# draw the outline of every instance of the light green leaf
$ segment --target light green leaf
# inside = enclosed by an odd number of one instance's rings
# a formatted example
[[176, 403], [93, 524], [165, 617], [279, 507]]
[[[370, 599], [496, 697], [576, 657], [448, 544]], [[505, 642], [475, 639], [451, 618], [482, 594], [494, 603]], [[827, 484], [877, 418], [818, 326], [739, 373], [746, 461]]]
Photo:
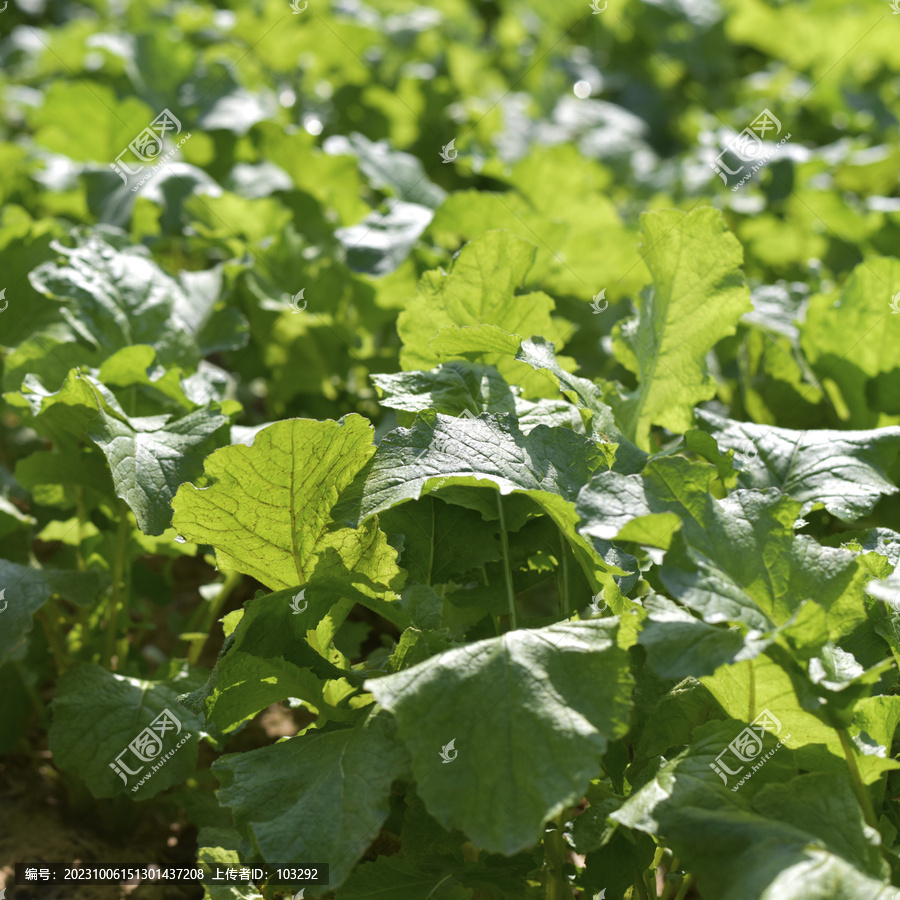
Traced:
[[650, 449], [650, 425], [659, 425], [681, 434], [690, 427], [693, 406], [715, 394], [715, 383], [707, 368], [706, 356], [719, 340], [735, 332], [741, 316], [752, 308], [741, 270], [742, 250], [737, 240], [727, 231], [721, 213], [708, 207], [688, 213], [672, 210], [643, 214], [641, 219], [643, 234], [642, 254], [654, 280], [652, 290], [640, 299], [638, 318], [613, 329], [613, 345], [617, 358], [637, 376], [637, 388], [617, 404], [616, 414], [625, 434], [643, 449]]
[[211, 485], [201, 489], [190, 484], [182, 485], [173, 501], [175, 529], [188, 540], [214, 545], [219, 565], [248, 574], [274, 590], [289, 588], [317, 579], [342, 582], [366, 597], [391, 599], [402, 586], [402, 576], [396, 564], [396, 554], [374, 522], [357, 529], [332, 527], [332, 509], [340, 495], [375, 451], [371, 425], [363, 417], [353, 414], [338, 422], [293, 419], [275, 423], [257, 434], [252, 446], [234, 445], [220, 449], [207, 459], [204, 469]]
[[[200, 830], [197, 837], [198, 849], [197, 862], [212, 870], [218, 868], [222, 869], [233, 868], [240, 869], [246, 858], [241, 855], [240, 837], [230, 829], [213, 827], [205, 827]], [[204, 884], [204, 900], [263, 900], [263, 897], [252, 883], [245, 884]]]
[[[489, 233], [465, 246], [455, 258], [451, 270], [446, 275], [440, 270], [429, 270], [422, 275], [416, 294], [398, 318], [397, 328], [404, 345], [400, 357], [403, 370], [428, 369], [443, 360], [428, 346], [431, 340], [443, 327], [489, 325], [509, 334], [524, 337], [539, 334], [561, 342], [562, 334], [551, 318], [555, 302], [542, 292], [524, 292], [535, 251], [534, 245], [506, 232], [498, 231]], [[516, 364], [512, 361], [480, 360], [496, 365], [502, 375], [515, 371]]]
[[830, 393], [836, 389], [849, 427], [868, 428], [897, 422], [896, 415], [886, 415], [877, 404], [880, 394], [896, 393], [896, 348], [900, 320], [891, 313], [891, 298], [900, 288], [900, 259], [875, 257], [858, 264], [839, 291], [815, 296], [811, 301], [801, 331], [801, 346], [807, 359]]
[[509, 855], [538, 842], [544, 822], [581, 796], [591, 778], [595, 777], [608, 744], [626, 732], [631, 684], [627, 654], [615, 645], [617, 622], [608, 619], [558, 624], [535, 630], [519, 630], [442, 653], [410, 669], [365, 682], [380, 704], [396, 716], [399, 736], [410, 751], [418, 791], [430, 813], [447, 829], [459, 828], [480, 848]]

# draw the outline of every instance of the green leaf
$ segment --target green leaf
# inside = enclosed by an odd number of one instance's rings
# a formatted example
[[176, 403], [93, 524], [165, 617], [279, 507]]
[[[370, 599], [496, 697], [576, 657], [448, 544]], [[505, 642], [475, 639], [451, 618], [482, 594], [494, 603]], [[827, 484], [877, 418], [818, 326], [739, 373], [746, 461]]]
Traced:
[[[900, 259], [875, 257], [866, 260], [855, 268], [839, 291], [815, 296], [811, 301], [801, 329], [801, 346], [811, 366], [829, 392], [837, 391], [847, 424], [855, 428], [869, 428], [898, 421], [893, 415], [889, 418], [871, 403], [881, 394], [896, 393], [896, 320], [891, 313], [891, 296], [900, 284]], [[848, 341], [848, 335], [857, 335], [857, 341]]]
[[387, 210], [383, 213], [374, 210], [358, 225], [337, 229], [334, 236], [344, 245], [347, 252], [347, 264], [350, 269], [379, 277], [393, 272], [405, 261], [421, 235], [432, 219], [433, 211], [426, 206], [391, 199], [387, 204]]
[[[198, 848], [197, 862], [211, 869], [241, 868], [247, 858], [241, 855], [241, 843], [239, 835], [230, 829], [213, 827], [201, 828], [197, 836]], [[237, 884], [204, 884], [204, 900], [264, 900], [262, 896], [253, 884]]]
[[[128, 796], [138, 799], [146, 799], [173, 785], [183, 783], [194, 772], [202, 723], [199, 717], [179, 704], [176, 697], [186, 688], [196, 685], [197, 676], [189, 675], [186, 666], [170, 680], [148, 681], [111, 672], [92, 664], [80, 664], [68, 670], [60, 677], [52, 706], [53, 720], [49, 735], [50, 748], [57, 765], [78, 775], [96, 797]], [[167, 709], [175, 719], [175, 723], [158, 720]], [[122, 774], [111, 768], [118, 764]]]
[[[877, 837], [863, 823], [860, 810], [845, 776], [806, 775], [793, 778], [784, 746], [766, 759], [762, 751], [754, 755], [755, 745], [744, 749], [744, 753], [764, 761], [746, 782], [729, 791], [709, 767], [724, 749], [729, 767], [737, 762], [728, 745], [740, 732], [738, 723], [710, 723], [695, 730], [691, 746], [661, 769], [650, 782], [636, 792], [610, 817], [632, 828], [663, 834], [686, 870], [695, 874], [704, 891], [731, 900], [749, 896], [771, 898], [838, 897], [847, 900], [879, 895], [878, 879], [888, 875], [875, 850]], [[774, 750], [774, 736], [768, 732], [763, 739], [764, 750]], [[721, 866], [721, 859], [729, 859], [729, 866]]]
[[[227, 755], [213, 763], [213, 770], [221, 782], [220, 802], [231, 809], [237, 829], [254, 844], [267, 862], [281, 865], [328, 861], [331, 889], [342, 884], [361, 855], [377, 835], [389, 812], [388, 801], [392, 782], [406, 775], [408, 764], [403, 748], [395, 741], [389, 715], [375, 714], [354, 727], [307, 734], [244, 753]], [[319, 895], [326, 889], [309, 887], [307, 893]]]
[[745, 636], [737, 626], [722, 628], [705, 623], [663, 597], [657, 596], [644, 600], [644, 607], [649, 613], [641, 628], [638, 641], [647, 651], [649, 664], [663, 677], [674, 679], [712, 674], [719, 666], [751, 658], [764, 650], [773, 641], [755, 635]]
[[172, 515], [170, 504], [180, 486], [201, 474], [203, 461], [216, 447], [227, 440], [229, 419], [217, 411], [218, 404], [212, 404], [174, 421], [169, 415], [132, 418], [107, 413], [101, 406], [89, 434], [106, 456], [112, 475], [117, 495], [126, 501], [135, 515], [139, 528], [146, 534], [159, 535], [169, 527]]
[[[608, 744], [626, 732], [631, 687], [627, 654], [615, 645], [616, 621], [593, 620], [511, 632], [445, 652], [409, 669], [365, 683], [378, 702], [396, 716], [399, 736], [409, 750], [418, 791], [430, 813], [447, 829], [459, 828], [480, 848], [509, 855], [538, 842], [544, 822], [578, 799], [597, 772]], [[442, 750], [452, 761], [443, 762]]]
[[742, 455], [744, 460], [739, 479], [741, 487], [756, 488], [775, 487], [803, 504], [799, 514], [804, 515], [817, 503], [822, 503], [828, 511], [844, 520], [853, 521], [871, 512], [881, 497], [897, 493], [897, 486], [888, 478], [888, 471], [900, 450], [900, 427], [884, 428], [866, 431], [842, 431], [823, 429], [800, 431], [728, 420], [699, 410], [697, 415], [706, 431], [712, 434], [720, 446]]
[[219, 566], [248, 574], [275, 591], [304, 584], [314, 579], [341, 581], [367, 597], [391, 598], [402, 585], [402, 576], [396, 565], [396, 554], [374, 522], [358, 529], [332, 527], [332, 510], [339, 496], [375, 451], [370, 423], [355, 413], [338, 422], [294, 419], [276, 423], [257, 433], [252, 446], [234, 445], [220, 449], [207, 459], [204, 469], [211, 485], [201, 489], [187, 483], [180, 488], [173, 501], [173, 527], [188, 540], [214, 545]]
[[411, 581], [424, 585], [441, 584], [490, 562], [500, 560], [500, 542], [496, 524], [484, 522], [476, 512], [446, 503], [435, 497], [427, 496], [414, 503], [406, 503], [387, 511], [379, 517], [380, 528], [390, 537], [394, 533], [403, 534], [403, 545], [399, 559], [400, 565], [409, 573]]
[[638, 318], [613, 329], [613, 344], [617, 359], [637, 376], [637, 388], [617, 404], [616, 415], [626, 435], [644, 450], [650, 449], [650, 425], [659, 425], [681, 434], [690, 427], [693, 407], [699, 402], [714, 397], [715, 383], [707, 368], [706, 356], [719, 340], [735, 332], [741, 316], [752, 309], [741, 270], [742, 250], [738, 242], [726, 229], [721, 213], [709, 207], [686, 213], [675, 210], [642, 214], [643, 256], [653, 278], [653, 289], [640, 300]]
[[63, 570], [35, 568], [0, 559], [0, 608], [3, 608], [0, 632], [0, 666], [6, 661], [33, 627], [33, 615], [56, 593], [68, 600], [79, 605], [89, 605], [96, 600], [107, 579], [100, 572], [76, 572]]
[[613, 469], [624, 474], [634, 473], [643, 468], [648, 455], [640, 450], [623, 435], [615, 421], [612, 410], [603, 400], [603, 391], [588, 379], [573, 375], [561, 368], [557, 360], [554, 347], [542, 338], [536, 337], [522, 341], [516, 359], [526, 363], [536, 369], [545, 372], [562, 393], [582, 411], [586, 427], [590, 429], [595, 439], [603, 438], [616, 444], [616, 462]]
[[327, 694], [325, 680], [348, 678], [358, 685], [364, 676], [338, 667], [340, 655], [319, 653], [312, 643], [318, 644], [316, 626], [343, 594], [308, 586], [300, 595], [285, 591], [257, 597], [246, 605], [240, 620], [228, 639], [206, 685], [182, 700], [193, 710], [204, 715], [221, 732], [230, 732], [269, 705], [291, 698], [303, 700], [323, 716], [339, 720], [353, 719], [351, 711], [342, 701], [355, 689], [347, 682], [329, 684]]
[[[551, 318], [555, 302], [542, 292], [523, 293], [535, 253], [535, 246], [506, 232], [498, 231], [489, 233], [465, 246], [455, 258], [451, 270], [446, 275], [440, 270], [429, 270], [421, 276], [415, 297], [411, 299], [397, 321], [398, 332], [403, 343], [400, 360], [404, 370], [427, 369], [442, 361], [429, 346], [430, 341], [443, 327], [490, 325], [506, 333], [523, 337], [540, 334], [551, 340], [561, 340], [562, 334]], [[502, 375], [516, 371], [514, 361], [497, 360], [496, 366]], [[491, 359], [482, 361], [496, 364]]]
[[866, 619], [862, 590], [866, 572], [849, 551], [820, 546], [813, 538], [793, 532], [801, 504], [774, 490], [739, 490], [720, 500], [708, 493], [715, 469], [677, 457], [652, 459], [641, 476], [600, 473], [580, 492], [575, 509], [582, 519], [581, 533], [606, 539], [627, 539], [667, 548], [677, 527], [676, 546], [670, 549], [659, 575], [664, 585], [686, 605], [700, 613], [708, 623], [739, 622], [763, 632], [787, 623], [805, 599], [812, 599], [827, 612], [829, 635], [834, 640], [847, 635]]
[[462, 362], [449, 362], [438, 366], [427, 372], [416, 371], [393, 374], [372, 375], [371, 379], [381, 394], [380, 405], [394, 409], [415, 412], [430, 408], [444, 414], [457, 416], [466, 411], [476, 414], [483, 412], [502, 413], [515, 413], [515, 395], [509, 386], [494, 368]]
[[501, 495], [525, 494], [554, 520], [597, 590], [602, 583], [612, 584], [611, 575], [626, 574], [618, 567], [605, 563], [589, 542], [577, 534], [574, 502], [578, 489], [605, 460], [597, 444], [567, 429], [537, 426], [526, 436], [520, 432], [513, 417], [485, 415], [469, 420], [428, 413], [418, 419], [413, 429], [399, 429], [384, 437], [374, 458], [345, 491], [334, 513], [335, 517], [354, 525], [406, 501], [417, 499], [434, 487], [495, 485]]
[[323, 148], [328, 154], [357, 156], [360, 169], [369, 180], [372, 187], [378, 190], [388, 190], [401, 200], [422, 205], [433, 210], [440, 206], [446, 196], [446, 192], [428, 179], [420, 160], [411, 154], [391, 149], [386, 141], [373, 142], [360, 133], [354, 132], [348, 136], [334, 135], [327, 139]]
[[157, 349], [162, 365], [177, 364], [193, 369], [199, 360], [199, 348], [191, 331], [191, 322], [180, 312], [192, 305], [182, 286], [158, 267], [143, 246], [131, 246], [125, 233], [107, 226], [76, 232], [72, 248], [56, 240], [51, 247], [65, 258], [63, 262], [46, 262], [32, 271], [29, 278], [36, 289], [56, 299], [70, 301], [60, 310], [73, 336], [106, 357], [131, 344], [147, 344]]

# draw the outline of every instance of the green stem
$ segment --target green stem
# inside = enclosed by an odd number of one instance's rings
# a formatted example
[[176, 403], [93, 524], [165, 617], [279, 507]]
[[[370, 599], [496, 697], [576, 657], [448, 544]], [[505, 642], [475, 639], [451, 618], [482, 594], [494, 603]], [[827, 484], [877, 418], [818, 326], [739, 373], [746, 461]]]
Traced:
[[119, 499], [118, 504], [118, 522], [117, 543], [112, 575], [113, 580], [111, 597], [108, 607], [105, 655], [107, 667], [112, 668], [112, 658], [114, 654], [118, 623], [123, 603], [123, 580], [127, 547], [131, 527], [128, 517], [128, 507]]
[[[205, 632], [204, 637], [192, 641], [188, 653], [188, 661], [190, 666], [196, 665], [209, 637], [209, 633], [217, 616], [228, 597], [241, 582], [243, 577], [241, 573], [233, 570], [226, 570], [225, 579], [218, 593], [206, 606], [202, 621], [202, 626], [199, 630]], [[198, 626], [189, 627], [189, 631], [194, 631]], [[202, 606], [198, 609], [203, 610]]]
[[684, 900], [694, 880], [693, 875], [687, 873], [683, 879], [675, 900]]
[[76, 491], [77, 540], [79, 545], [76, 548], [76, 566], [79, 571], [85, 571], [85, 565], [82, 552], [83, 534], [83, 526], [86, 515], [84, 500], [84, 489], [79, 486]]
[[58, 674], [62, 674], [67, 667], [68, 649], [64, 638], [57, 628], [55, 623], [49, 614], [47, 604], [35, 613], [43, 628], [55, 663]]
[[559, 592], [560, 615], [568, 616], [571, 610], [569, 586], [567, 543], [561, 531], [559, 536], [560, 540], [561, 560], [560, 570], [561, 588]]
[[516, 602], [511, 573], [509, 547], [501, 494], [497, 492], [497, 503], [499, 515], [499, 526], [505, 578], [511, 629], [515, 630], [517, 626]]
[[[39, 720], [43, 718], [46, 708], [34, 685], [27, 678], [26, 674], [23, 670], [21, 664], [13, 659], [12, 663], [18, 674], [20, 680], [29, 696], [34, 707], [38, 713]], [[29, 746], [31, 742], [26, 742]]]
[[855, 750], [846, 728], [837, 728], [853, 784], [867, 823], [873, 828], [877, 829], [877, 820], [870, 796], [859, 771], [855, 756]]
[[565, 876], [565, 866], [567, 855], [567, 849], [563, 834], [567, 811], [565, 810], [553, 820], [558, 826], [556, 830], [545, 832], [543, 841], [545, 854], [545, 900], [572, 900], [573, 892]]
[[639, 869], [635, 869], [637, 877], [635, 883], [635, 888], [641, 900], [650, 900], [643, 878], [643, 874]]

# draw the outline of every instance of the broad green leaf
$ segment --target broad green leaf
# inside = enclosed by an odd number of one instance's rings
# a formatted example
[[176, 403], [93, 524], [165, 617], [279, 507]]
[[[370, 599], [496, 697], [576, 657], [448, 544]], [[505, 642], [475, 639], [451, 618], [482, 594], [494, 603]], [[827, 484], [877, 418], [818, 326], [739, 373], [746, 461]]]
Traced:
[[[237, 829], [255, 845], [267, 862], [283, 865], [328, 861], [331, 889], [342, 884], [359, 858], [377, 835], [389, 812], [388, 800], [392, 782], [405, 776], [408, 768], [406, 753], [393, 736], [393, 726], [387, 714], [374, 714], [354, 727], [307, 734], [244, 753], [227, 755], [214, 762], [213, 769], [222, 784], [218, 800], [231, 809]], [[309, 887], [306, 893], [320, 895], [325, 889]]]
[[[812, 299], [801, 329], [801, 345], [808, 361], [829, 392], [837, 391], [847, 424], [855, 428], [867, 428], [896, 423], [896, 415], [888, 415], [873, 403], [897, 379], [895, 351], [900, 320], [891, 313], [891, 298], [900, 288], [900, 260], [892, 258], [871, 258], [858, 265], [839, 291], [818, 295]], [[857, 340], [848, 340], [849, 335], [855, 335]]]
[[217, 403], [173, 421], [169, 415], [138, 418], [122, 417], [100, 408], [89, 435], [105, 454], [111, 471], [117, 495], [127, 502], [134, 513], [139, 527], [144, 533], [158, 535], [169, 527], [171, 520], [171, 502], [181, 485], [202, 474], [204, 458], [228, 439], [227, 428], [230, 420], [217, 411]]
[[[49, 85], [40, 103], [29, 109], [29, 119], [35, 131], [35, 143], [75, 160], [97, 162], [106, 165], [128, 149], [129, 143], [136, 139], [158, 113], [135, 95], [126, 95], [120, 100], [112, 87], [104, 83], [83, 80], [69, 81], [60, 79]], [[85, 121], [92, 121], [92, 128], [85, 128]]]
[[638, 641], [647, 651], [649, 663], [661, 677], [676, 679], [712, 674], [719, 666], [751, 658], [764, 650], [773, 641], [757, 634], [746, 635], [736, 626], [723, 628], [710, 625], [694, 617], [682, 608], [662, 597], [656, 596], [644, 600], [644, 608], [650, 611], [641, 628]]
[[180, 488], [172, 504], [175, 511], [173, 523], [179, 534], [192, 541], [214, 545], [220, 566], [247, 573], [275, 591], [305, 584], [314, 578], [342, 582], [368, 597], [389, 599], [403, 585], [395, 554], [374, 522], [357, 529], [332, 527], [332, 510], [339, 496], [375, 451], [370, 423], [354, 413], [339, 422], [292, 419], [276, 423], [257, 433], [252, 446], [234, 445], [220, 449], [206, 460], [204, 471], [211, 484], [201, 489], [187, 483]]
[[547, 373], [561, 392], [582, 411], [585, 425], [590, 428], [595, 439], [603, 438], [616, 444], [616, 462], [613, 469], [624, 474], [634, 473], [642, 468], [648, 456], [636, 447], [621, 433], [610, 408], [603, 400], [602, 390], [588, 379], [573, 375], [562, 369], [557, 360], [554, 346], [540, 337], [523, 340], [515, 358], [526, 363], [536, 369]]
[[347, 265], [354, 271], [380, 277], [395, 271], [407, 258], [421, 235], [432, 219], [433, 210], [420, 204], [393, 200], [388, 202], [386, 212], [373, 211], [358, 225], [337, 229], [334, 234], [347, 250]]
[[379, 517], [380, 527], [390, 539], [393, 534], [403, 534], [403, 543], [398, 562], [409, 574], [411, 581], [426, 585], [441, 584], [490, 562], [500, 560], [500, 541], [496, 524], [486, 522], [474, 511], [446, 503], [434, 496], [427, 496], [414, 503], [406, 503], [388, 510]]
[[391, 149], [386, 141], [373, 142], [361, 134], [355, 132], [347, 136], [335, 135], [327, 139], [323, 148], [326, 153], [333, 155], [349, 155], [357, 157], [360, 170], [365, 174], [373, 188], [380, 190], [388, 190], [402, 201], [419, 204], [432, 209], [439, 208], [447, 193], [429, 180], [419, 159], [411, 154]]
[[0, 631], [0, 666], [6, 661], [33, 627], [33, 615], [56, 593], [68, 600], [82, 606], [94, 603], [106, 581], [104, 575], [98, 572], [76, 572], [46, 568], [42, 569], [17, 564], [0, 558], [0, 608], [4, 609]]
[[719, 340], [734, 333], [741, 316], [752, 309], [741, 270], [743, 250], [733, 235], [727, 232], [721, 213], [708, 207], [689, 212], [667, 211], [642, 214], [643, 258], [653, 277], [653, 288], [640, 299], [638, 317], [614, 329], [613, 344], [618, 360], [637, 375], [637, 389], [625, 395], [615, 411], [626, 435], [642, 449], [650, 449], [650, 425], [659, 425], [679, 433], [689, 429], [694, 405], [715, 395], [715, 383], [706, 366], [706, 356]]
[[[404, 345], [399, 359], [404, 370], [427, 369], [442, 361], [429, 346], [431, 339], [444, 327], [490, 325], [510, 334], [525, 337], [540, 334], [551, 340], [561, 340], [562, 334], [551, 318], [555, 302], [543, 292], [525, 292], [528, 273], [534, 260], [535, 246], [509, 233], [498, 231], [489, 233], [465, 246], [455, 258], [449, 273], [445, 274], [440, 270], [429, 270], [422, 275], [416, 294], [398, 318], [397, 328]], [[515, 366], [513, 362], [495, 364], [502, 375]]]
[[[800, 766], [811, 771], [838, 773], [847, 771], [844, 752], [838, 731], [823, 721], [822, 706], [817, 700], [808, 677], [796, 663], [790, 666], [791, 671], [765, 653], [751, 660], [721, 667], [715, 674], [700, 679], [730, 716], [751, 721], [767, 707], [792, 737], [788, 744]], [[900, 762], [873, 754], [867, 755], [860, 752], [855, 754], [861, 778], [866, 785], [877, 781], [885, 771], [900, 767]], [[855, 718], [847, 730], [852, 737], [873, 727], [869, 706], [873, 700], [883, 700], [888, 698], [862, 698], [854, 706]], [[874, 729], [883, 745], [885, 739], [889, 745], [893, 733], [885, 735], [889, 724], [897, 725], [896, 704], [892, 703], [883, 725]], [[797, 695], [798, 687], [808, 705], [804, 709]]]
[[511, 416], [484, 415], [470, 420], [429, 413], [421, 416], [412, 430], [401, 428], [384, 437], [373, 460], [344, 492], [334, 514], [336, 518], [355, 525], [408, 500], [414, 500], [436, 487], [463, 486], [495, 486], [501, 495], [524, 494], [531, 498], [552, 518], [572, 548], [595, 590], [603, 583], [612, 586], [611, 575], [625, 575], [623, 570], [604, 561], [586, 539], [577, 535], [574, 502], [579, 487], [587, 481], [592, 470], [603, 464], [604, 458], [596, 443], [567, 429], [537, 426], [525, 437]]
[[[173, 785], [183, 783], [195, 770], [202, 720], [177, 702], [177, 696], [187, 687], [196, 686], [197, 675], [189, 674], [186, 666], [168, 680], [150, 681], [113, 673], [93, 664], [80, 664], [66, 671], [60, 678], [52, 706], [53, 720], [49, 734], [50, 748], [57, 765], [78, 775], [96, 797], [128, 796], [137, 799], [146, 799]], [[176, 721], [162, 714], [167, 710]]]
[[430, 812], [445, 828], [461, 830], [480, 848], [509, 855], [538, 842], [544, 822], [581, 796], [591, 778], [595, 777], [609, 743], [626, 733], [631, 682], [626, 653], [615, 645], [617, 622], [608, 619], [558, 624], [535, 630], [519, 630], [444, 652], [410, 669], [366, 682], [378, 702], [397, 718], [399, 737], [409, 749], [419, 794]]
[[229, 732], [271, 704], [291, 698], [300, 699], [319, 712], [320, 716], [340, 720], [353, 719], [350, 708], [343, 700], [354, 691], [350, 683], [330, 684], [327, 695], [325, 680], [349, 678], [357, 686], [364, 677], [343, 667], [340, 655], [335, 651], [322, 655], [312, 644], [318, 645], [316, 627], [342, 595], [326, 589], [307, 587], [302, 592], [282, 591], [258, 597], [246, 605], [240, 620], [228, 639], [206, 685], [182, 700], [189, 708], [204, 715], [220, 732]]
[[828, 613], [829, 636], [835, 640], [852, 632], [866, 618], [862, 590], [866, 572], [849, 551], [822, 546], [809, 536], [795, 534], [794, 526], [801, 504], [774, 490], [739, 490], [720, 500], [708, 493], [715, 469], [678, 457], [651, 460], [642, 476], [599, 473], [579, 494], [576, 509], [583, 523], [580, 532], [605, 539], [633, 540], [666, 548], [675, 540], [659, 573], [665, 587], [686, 605], [700, 613], [708, 623], [739, 622], [763, 632], [787, 622], [805, 599], [812, 599]]
[[515, 411], [515, 395], [508, 385], [494, 368], [461, 362], [449, 362], [438, 366], [427, 372], [416, 371], [385, 375], [371, 375], [372, 380], [381, 394], [380, 405], [390, 408], [412, 412], [430, 408], [444, 414], [457, 416], [467, 411], [476, 415], [482, 412], [511, 413]]
[[722, 419], [702, 410], [697, 414], [705, 430], [714, 436], [721, 448], [735, 451], [744, 458], [739, 481], [742, 487], [762, 488], [775, 487], [803, 504], [799, 514], [804, 515], [819, 501], [829, 512], [845, 520], [853, 521], [871, 512], [880, 498], [897, 492], [897, 487], [887, 476], [900, 448], [900, 427], [883, 428], [866, 431], [840, 431], [825, 429], [799, 431]]
[[162, 271], [150, 258], [145, 248], [129, 245], [127, 237], [116, 229], [98, 227], [77, 233], [73, 247], [55, 241], [52, 247], [65, 258], [61, 263], [47, 262], [32, 271], [29, 278], [36, 289], [56, 299], [70, 301], [60, 310], [74, 337], [106, 356], [131, 344], [149, 344], [156, 349], [163, 364], [179, 363], [187, 367], [195, 366], [199, 358], [199, 349], [179, 311], [190, 305], [180, 284]]

